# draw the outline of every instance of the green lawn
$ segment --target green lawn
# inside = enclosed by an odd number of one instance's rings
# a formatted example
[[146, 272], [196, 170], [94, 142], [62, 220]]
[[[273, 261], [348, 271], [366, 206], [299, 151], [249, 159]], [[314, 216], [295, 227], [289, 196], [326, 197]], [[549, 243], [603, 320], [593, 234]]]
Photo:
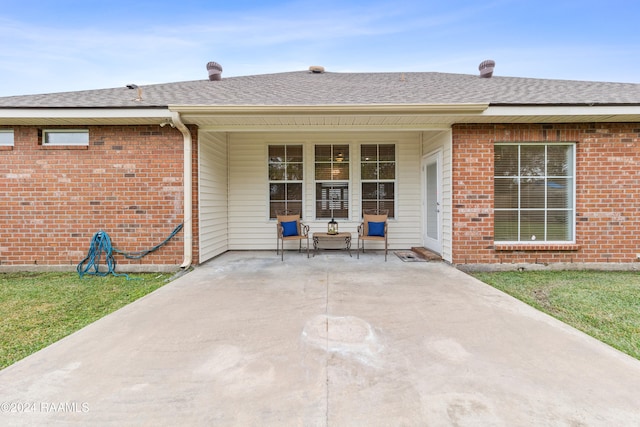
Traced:
[[555, 271], [527, 271], [516, 272], [472, 273], [474, 277], [521, 300], [526, 303], [640, 360], [640, 274], [635, 272]]
[[60, 339], [164, 285], [172, 276], [168, 274], [148, 274], [130, 275], [131, 280], [121, 277], [108, 276], [104, 277], [86, 276], [80, 279], [77, 273], [0, 273], [0, 370], [15, 362]]

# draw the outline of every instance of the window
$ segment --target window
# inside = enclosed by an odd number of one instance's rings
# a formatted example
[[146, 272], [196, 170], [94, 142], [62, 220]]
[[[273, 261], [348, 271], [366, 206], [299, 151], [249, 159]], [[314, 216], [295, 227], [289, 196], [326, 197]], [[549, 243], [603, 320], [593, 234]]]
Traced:
[[390, 218], [395, 218], [396, 161], [395, 152], [395, 145], [391, 144], [367, 144], [361, 146], [361, 174], [362, 196], [362, 212], [371, 209], [386, 209]]
[[13, 146], [14, 144], [14, 131], [11, 129], [0, 129], [0, 146]]
[[574, 240], [575, 209], [574, 204], [574, 144], [497, 144], [494, 148], [495, 173], [494, 180], [494, 237], [495, 241], [524, 242], [566, 242]]
[[43, 130], [42, 141], [43, 145], [64, 145], [85, 146], [89, 146], [89, 134], [88, 130], [78, 129], [57, 129], [53, 130]]
[[276, 212], [283, 210], [291, 210], [298, 211], [302, 217], [303, 171], [303, 149], [302, 145], [270, 145], [268, 148], [268, 168], [270, 193], [269, 212], [270, 218], [276, 218]]
[[349, 163], [350, 159], [349, 154], [349, 145], [315, 145], [315, 186], [316, 218], [321, 219], [328, 218], [345, 219], [349, 219], [349, 180], [350, 176]]

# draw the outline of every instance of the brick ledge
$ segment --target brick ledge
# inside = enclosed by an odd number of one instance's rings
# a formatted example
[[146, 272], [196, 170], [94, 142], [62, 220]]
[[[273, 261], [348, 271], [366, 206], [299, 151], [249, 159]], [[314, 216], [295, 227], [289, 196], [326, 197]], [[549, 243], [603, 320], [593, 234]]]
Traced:
[[39, 149], [46, 150], [88, 150], [90, 146], [86, 145], [41, 145], [40, 144]]
[[577, 251], [581, 249], [581, 246], [577, 244], [494, 244], [494, 250], [499, 251]]

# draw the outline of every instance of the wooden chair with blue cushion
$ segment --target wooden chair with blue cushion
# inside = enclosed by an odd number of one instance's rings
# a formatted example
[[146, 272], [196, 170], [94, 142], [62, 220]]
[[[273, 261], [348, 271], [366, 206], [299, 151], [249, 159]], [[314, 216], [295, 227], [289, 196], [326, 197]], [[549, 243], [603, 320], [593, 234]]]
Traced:
[[284, 253], [284, 243], [287, 241], [299, 241], [299, 252], [301, 252], [302, 246], [302, 240], [307, 240], [307, 258], [309, 258], [309, 226], [302, 223], [299, 213], [287, 210], [276, 212], [277, 222], [277, 255], [281, 250], [281, 258], [283, 261]]
[[363, 222], [358, 226], [357, 257], [358, 259], [361, 247], [364, 254], [364, 242], [368, 240], [371, 241], [375, 241], [384, 242], [385, 261], [387, 261], [387, 255], [388, 243], [387, 236], [388, 232], [387, 228], [388, 210], [365, 210], [363, 216]]

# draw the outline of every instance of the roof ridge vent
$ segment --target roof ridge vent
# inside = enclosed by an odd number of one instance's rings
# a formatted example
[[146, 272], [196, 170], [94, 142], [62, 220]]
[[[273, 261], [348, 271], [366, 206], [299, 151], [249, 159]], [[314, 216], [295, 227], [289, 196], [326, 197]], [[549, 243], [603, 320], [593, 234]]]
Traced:
[[221, 80], [222, 68], [222, 67], [219, 63], [215, 62], [208, 62], [206, 66], [208, 71], [209, 79], [211, 81], [217, 81]]
[[481, 62], [479, 66], [480, 76], [482, 78], [491, 78], [493, 74], [495, 66], [495, 61], [493, 60], [486, 60], [482, 62]]
[[319, 74], [321, 74], [325, 72], [325, 68], [322, 66], [313, 65], [309, 67], [309, 71], [312, 73]]

